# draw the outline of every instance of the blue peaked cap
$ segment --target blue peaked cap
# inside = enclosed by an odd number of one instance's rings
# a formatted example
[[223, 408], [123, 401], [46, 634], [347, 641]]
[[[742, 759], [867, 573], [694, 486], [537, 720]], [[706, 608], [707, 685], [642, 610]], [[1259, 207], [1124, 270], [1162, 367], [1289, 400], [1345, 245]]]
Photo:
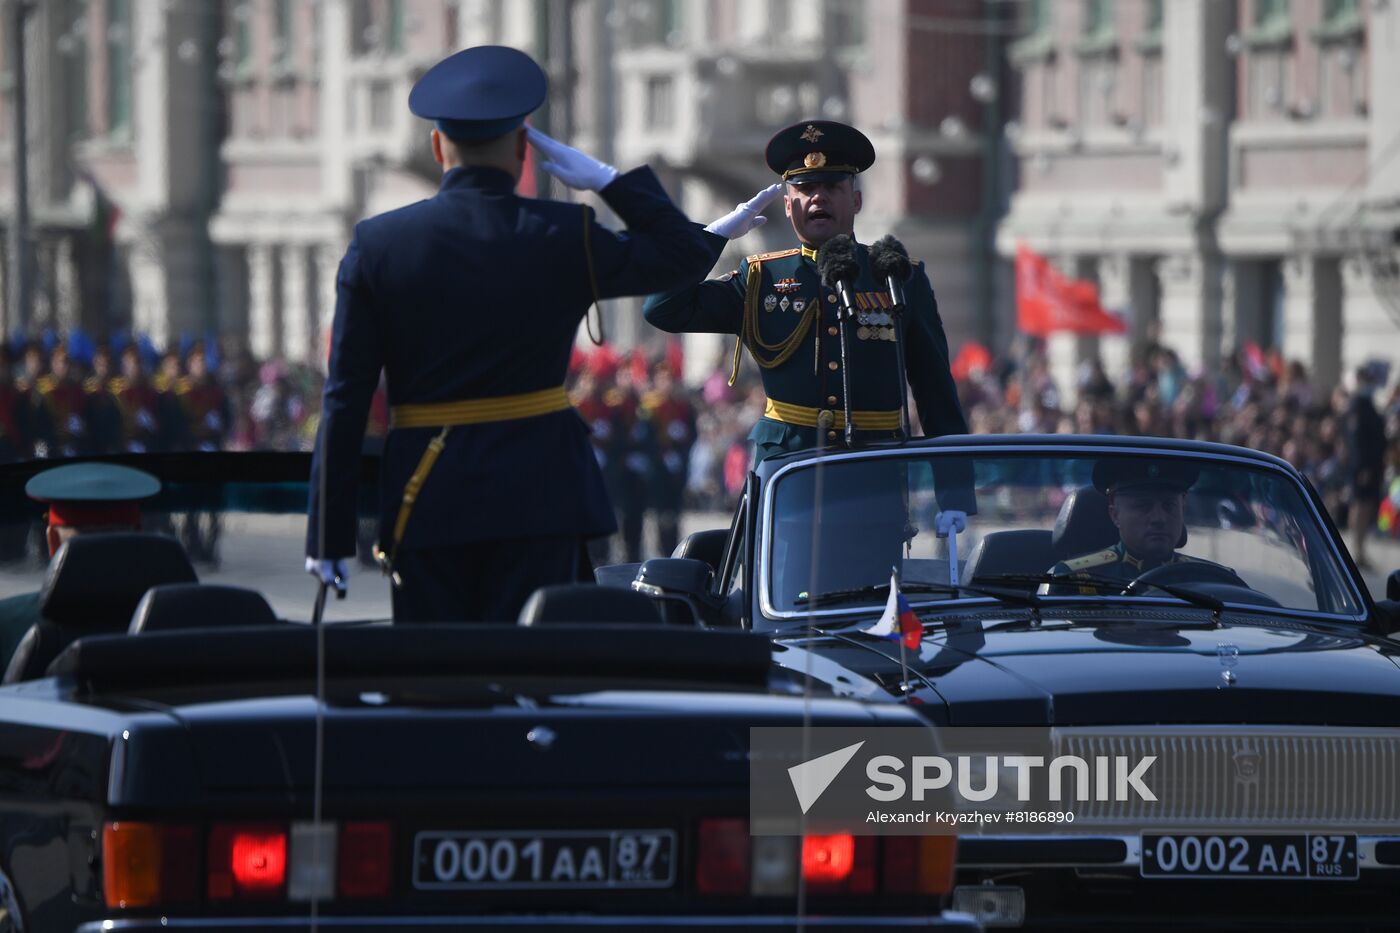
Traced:
[[452, 139], [482, 140], [500, 136], [523, 125], [525, 118], [544, 103], [547, 92], [547, 78], [540, 66], [525, 52], [505, 46], [480, 46], [458, 52], [436, 64], [418, 80], [409, 95], [409, 108], [416, 116], [434, 121], [439, 130]]

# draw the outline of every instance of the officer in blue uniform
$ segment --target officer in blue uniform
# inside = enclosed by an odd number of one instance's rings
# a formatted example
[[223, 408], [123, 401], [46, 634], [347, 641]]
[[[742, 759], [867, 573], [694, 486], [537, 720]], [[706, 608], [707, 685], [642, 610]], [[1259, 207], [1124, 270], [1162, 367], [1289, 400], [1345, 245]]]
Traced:
[[[356, 486], [366, 418], [383, 369], [392, 417], [381, 464], [380, 550], [392, 576], [395, 621], [512, 620], [535, 587], [577, 579], [585, 539], [614, 532], [615, 522], [584, 423], [570, 406], [563, 385], [578, 326], [595, 300], [667, 289], [698, 276], [713, 262], [699, 232], [671, 202], [648, 167], [623, 174], [522, 124], [546, 97], [546, 75], [526, 54], [508, 47], [478, 47], [454, 54], [429, 70], [409, 94], [413, 113], [432, 121], [431, 150], [445, 171], [436, 197], [360, 222], [338, 272], [329, 372], [311, 480], [306, 569], [343, 587], [344, 559], [355, 552]], [[515, 194], [528, 144], [535, 146], [542, 168], [571, 189], [596, 191], [630, 229], [617, 234], [595, 223], [592, 209], [579, 204], [527, 199]]]
[[[136, 531], [141, 529], [140, 502], [156, 495], [161, 489], [160, 480], [147, 472], [119, 465], [100, 463], [80, 463], [60, 466], [36, 474], [26, 483], [25, 492], [30, 498], [48, 505], [47, 545], [51, 557], [70, 536], [107, 531]], [[34, 591], [0, 600], [0, 671], [4, 670], [21, 641], [33, 626], [40, 621], [40, 592]]]
[[[780, 194], [800, 245], [793, 248], [749, 255], [736, 271], [649, 298], [645, 308], [646, 320], [664, 331], [737, 334], [734, 362], [736, 375], [742, 347], [747, 349], [761, 370], [767, 401], [765, 413], [750, 434], [758, 461], [777, 454], [843, 441], [844, 405], [836, 293], [822, 284], [815, 263], [818, 249], [835, 235], [851, 233], [863, 200], [854, 178], [876, 160], [872, 143], [856, 128], [829, 121], [806, 121], [779, 131], [767, 145], [766, 163], [782, 180], [705, 229], [712, 259], [717, 259], [727, 244], [763, 223], [763, 206]], [[857, 245], [860, 275], [852, 287], [858, 320], [848, 325], [850, 405], [857, 439], [865, 442], [901, 438], [901, 402], [905, 387], [896, 362], [895, 327], [901, 327], [906, 350], [908, 378], [924, 431], [929, 436], [966, 433], [967, 427], [950, 372], [947, 342], [931, 285], [920, 262], [906, 286], [907, 313], [895, 319], [886, 287], [872, 272], [866, 247]]]

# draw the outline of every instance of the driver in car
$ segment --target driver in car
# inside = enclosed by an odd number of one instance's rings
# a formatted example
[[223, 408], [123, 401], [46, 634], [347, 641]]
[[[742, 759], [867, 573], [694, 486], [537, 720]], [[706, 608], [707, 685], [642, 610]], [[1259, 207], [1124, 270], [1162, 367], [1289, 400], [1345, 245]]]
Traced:
[[[1126, 585], [1148, 571], [1167, 565], [1190, 562], [1208, 565], [1212, 563], [1179, 553], [1177, 549], [1185, 544], [1184, 506], [1187, 493], [1198, 477], [1199, 470], [1180, 461], [1100, 460], [1093, 470], [1093, 485], [1107, 497], [1109, 518], [1117, 528], [1121, 540], [1107, 548], [1058, 562], [1051, 569], [1052, 575], [1074, 577], [1121, 580]], [[1103, 592], [1100, 586], [1057, 584], [1049, 584], [1044, 591], [1050, 595], [1091, 595]]]

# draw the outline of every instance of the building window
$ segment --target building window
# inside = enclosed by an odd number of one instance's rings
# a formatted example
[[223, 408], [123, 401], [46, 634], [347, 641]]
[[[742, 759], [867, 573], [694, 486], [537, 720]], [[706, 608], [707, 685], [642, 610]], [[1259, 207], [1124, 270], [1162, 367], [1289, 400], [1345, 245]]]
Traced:
[[1052, 57], [1054, 53], [1054, 45], [1053, 12], [1050, 0], [1030, 0], [1024, 7], [1023, 15], [1024, 35], [1010, 47], [1009, 54], [1014, 65], [1021, 66], [1044, 61]]
[[1322, 24], [1313, 31], [1313, 37], [1320, 42], [1340, 42], [1352, 40], [1360, 40], [1364, 31], [1364, 21], [1359, 6], [1358, 0], [1326, 0]]
[[646, 125], [648, 130], [662, 130], [672, 128], [674, 120], [674, 84], [671, 78], [666, 76], [651, 76], [646, 81]]
[[132, 127], [132, 113], [133, 57], [131, 53], [132, 45], [132, 15], [131, 0], [110, 0], [108, 8], [107, 107], [107, 129], [110, 134], [129, 135]]
[[237, 67], [240, 71], [245, 71], [251, 67], [252, 49], [252, 9], [245, 4], [234, 8], [233, 12], [234, 24], [234, 37], [235, 45], [234, 60]]
[[1116, 50], [1117, 40], [1113, 7], [1110, 0], [1084, 0], [1081, 36], [1075, 50], [1082, 54], [1105, 54]]
[[837, 4], [832, 13], [833, 43], [836, 47], [857, 50], [863, 49], [865, 42], [865, 7], [852, 4]]
[[291, 65], [293, 54], [294, 30], [292, 0], [276, 0], [274, 29], [275, 33], [273, 64], [274, 69], [286, 69]]
[[1289, 0], [1254, 0], [1250, 27], [1245, 36], [1246, 42], [1252, 47], [1264, 47], [1285, 45], [1291, 41], [1292, 33], [1289, 6]]
[[405, 29], [405, 13], [403, 0], [389, 0], [387, 9], [386, 38], [385, 46], [388, 53], [393, 54], [399, 54], [404, 51]]

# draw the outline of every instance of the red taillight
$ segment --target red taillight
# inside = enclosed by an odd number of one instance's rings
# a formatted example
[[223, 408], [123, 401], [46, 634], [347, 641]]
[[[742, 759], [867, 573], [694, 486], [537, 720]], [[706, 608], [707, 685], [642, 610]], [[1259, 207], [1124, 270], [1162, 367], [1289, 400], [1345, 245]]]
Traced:
[[849, 877], [854, 867], [855, 838], [848, 834], [838, 835], [806, 836], [803, 841], [802, 858], [802, 875], [809, 883], [828, 884], [843, 882]]
[[875, 838], [866, 836], [856, 837], [849, 834], [804, 836], [802, 850], [802, 875], [810, 891], [815, 894], [836, 893], [865, 894], [875, 890]]
[[126, 821], [105, 823], [103, 829], [103, 881], [104, 897], [108, 907], [120, 909], [192, 902], [197, 898], [197, 833], [193, 826], [167, 826]]
[[696, 880], [697, 891], [702, 894], [741, 895], [748, 893], [750, 882], [750, 840], [747, 821], [742, 819], [705, 819], [699, 823]]
[[287, 833], [285, 827], [274, 824], [215, 824], [210, 828], [208, 854], [208, 896], [213, 900], [279, 897], [284, 891], [287, 878]]
[[388, 822], [352, 822], [343, 825], [340, 832], [337, 881], [338, 894], [345, 897], [362, 898], [384, 897], [390, 893], [392, 868], [392, 831]]

